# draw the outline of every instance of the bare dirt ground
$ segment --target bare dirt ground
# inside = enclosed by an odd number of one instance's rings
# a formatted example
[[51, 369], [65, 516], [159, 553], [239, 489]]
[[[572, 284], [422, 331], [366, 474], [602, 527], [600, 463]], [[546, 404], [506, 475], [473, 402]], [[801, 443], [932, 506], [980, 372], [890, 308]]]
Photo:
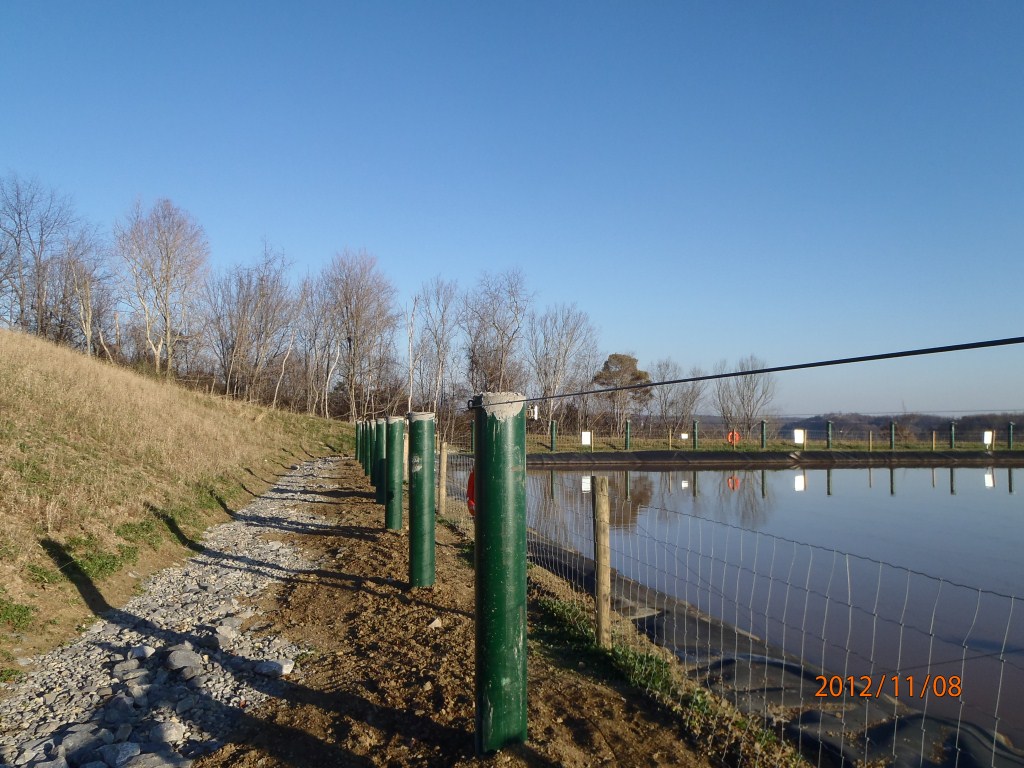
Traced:
[[283, 535], [322, 562], [315, 575], [290, 582], [263, 602], [265, 631], [280, 634], [310, 650], [290, 677], [286, 694], [250, 711], [229, 743], [196, 763], [197, 768], [255, 768], [259, 766], [464, 766], [480, 764], [510, 766], [671, 766], [702, 767], [713, 765], [688, 746], [677, 719], [608, 672], [583, 666], [570, 652], [544, 640], [536, 603], [541, 587], [531, 584], [528, 678], [529, 741], [480, 760], [474, 754], [474, 600], [473, 571], [466, 541], [458, 533], [438, 525], [435, 588], [410, 590], [407, 585], [408, 534], [385, 531], [382, 511], [359, 464], [349, 457], [338, 462], [331, 476], [320, 479], [333, 488], [322, 492], [314, 510], [333, 521], [334, 531]]

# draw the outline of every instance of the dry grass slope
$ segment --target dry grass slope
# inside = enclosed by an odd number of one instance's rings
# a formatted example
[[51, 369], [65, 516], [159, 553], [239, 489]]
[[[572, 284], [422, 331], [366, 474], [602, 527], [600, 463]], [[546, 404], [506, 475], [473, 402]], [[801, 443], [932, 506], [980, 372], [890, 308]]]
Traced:
[[64, 638], [88, 613], [83, 586], [98, 590], [113, 604], [132, 589], [123, 573], [127, 565], [140, 576], [183, 555], [183, 544], [249, 493], [261, 493], [284, 469], [299, 460], [340, 450], [342, 440], [351, 441], [351, 430], [336, 422], [268, 410], [198, 393], [106, 364], [29, 336], [0, 330], [0, 617], [0, 667], [7, 667], [14, 656], [42, 649]]

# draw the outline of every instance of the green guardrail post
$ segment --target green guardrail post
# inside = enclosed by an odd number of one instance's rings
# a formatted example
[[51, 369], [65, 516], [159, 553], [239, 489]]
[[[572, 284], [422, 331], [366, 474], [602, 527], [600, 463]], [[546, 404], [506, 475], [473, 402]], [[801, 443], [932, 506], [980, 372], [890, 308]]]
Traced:
[[550, 444], [550, 448], [551, 452], [555, 452], [557, 449], [557, 423], [555, 420], [551, 420], [549, 424]]
[[433, 413], [414, 412], [409, 414], [409, 521], [410, 533], [409, 582], [411, 587], [429, 587], [435, 583], [435, 453], [434, 449], [435, 435], [435, 417]]
[[630, 450], [631, 440], [631, 424], [630, 420], [626, 420], [625, 425], [625, 437], [624, 450]]
[[951, 421], [949, 427], [949, 446], [951, 450], [955, 449], [955, 422]]
[[372, 480], [374, 470], [374, 466], [376, 447], [376, 423], [374, 418], [366, 422], [367, 439], [364, 458], [367, 477]]
[[766, 420], [762, 420], [760, 426], [760, 437], [761, 449], [762, 451], [766, 450], [767, 444], [767, 424]]
[[476, 447], [476, 443], [475, 426], [471, 426], [470, 431], [470, 452], [475, 454]]
[[896, 425], [894, 421], [890, 421], [890, 451], [895, 451], [896, 445]]
[[367, 477], [372, 478], [373, 468], [373, 458], [375, 450], [375, 420], [367, 420], [364, 424], [364, 429], [366, 436], [363, 459], [364, 463], [364, 470]]
[[698, 428], [699, 424], [697, 420], [694, 420], [692, 424], [692, 448], [694, 451], [698, 450], [699, 445]]
[[362, 440], [362, 423], [359, 419], [354, 422], [354, 455], [358, 460], [361, 454]]
[[365, 473], [365, 464], [363, 456], [366, 441], [365, 422], [361, 420], [357, 422], [356, 433], [357, 438], [356, 445], [356, 457]]
[[826, 435], [827, 449], [832, 451], [833, 445], [833, 421], [827, 421], [826, 426]]
[[1008, 450], [1013, 450], [1013, 438], [1014, 422], [1009, 422], [1007, 428], [1007, 446]]
[[386, 504], [386, 418], [377, 418], [375, 422], [374, 453], [372, 472], [372, 481], [376, 489], [375, 500], [377, 504]]
[[392, 416], [386, 419], [386, 456], [383, 486], [385, 490], [385, 527], [389, 530], [402, 530], [402, 503], [404, 472], [404, 434], [405, 418]]
[[361, 423], [361, 430], [362, 436], [359, 459], [365, 475], [369, 476], [369, 468], [370, 466], [368, 458], [372, 442], [371, 438], [371, 434], [368, 421], [364, 420]]
[[477, 508], [475, 518], [475, 609], [476, 620], [475, 744], [478, 755], [492, 753], [509, 744], [525, 742], [527, 735], [526, 526], [525, 521], [526, 482], [525, 415], [522, 394], [507, 392], [477, 394], [470, 403], [475, 412], [476, 441], [475, 458]]

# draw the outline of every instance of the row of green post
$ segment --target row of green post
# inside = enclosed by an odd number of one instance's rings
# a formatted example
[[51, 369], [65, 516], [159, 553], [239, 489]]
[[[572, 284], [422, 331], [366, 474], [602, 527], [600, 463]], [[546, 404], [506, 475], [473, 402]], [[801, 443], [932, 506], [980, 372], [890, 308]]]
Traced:
[[[527, 736], [526, 501], [525, 401], [521, 394], [501, 392], [478, 394], [469, 404], [475, 415], [473, 438], [475, 483], [475, 566], [476, 748], [479, 755], [490, 754], [507, 745], [524, 742]], [[359, 422], [356, 426], [356, 456], [376, 490], [376, 501], [385, 506], [385, 527], [389, 530], [402, 530], [402, 489], [404, 462], [404, 430], [407, 421], [410, 432], [408, 458], [410, 535], [409, 582], [414, 588], [434, 585], [435, 506], [434, 414], [410, 413], [407, 418], [391, 417]]]
[[356, 426], [356, 457], [374, 486], [376, 502], [384, 506], [386, 530], [401, 531], [403, 527], [403, 485], [406, 474], [405, 453], [405, 426], [409, 425], [408, 474], [409, 484], [409, 582], [411, 587], [431, 587], [435, 582], [435, 437], [434, 414], [414, 412], [406, 418], [390, 417], [358, 422]]

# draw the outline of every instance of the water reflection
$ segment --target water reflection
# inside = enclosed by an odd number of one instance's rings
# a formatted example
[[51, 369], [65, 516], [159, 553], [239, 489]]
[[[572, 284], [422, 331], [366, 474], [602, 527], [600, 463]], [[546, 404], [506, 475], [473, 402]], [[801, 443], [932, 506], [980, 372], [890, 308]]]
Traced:
[[[971, 701], [928, 701], [942, 716], [961, 717], [992, 729], [992, 713], [1001, 715], [1000, 730], [1024, 740], [1024, 708], [997, 710], [996, 691], [1024, 688], [1024, 612], [1012, 610], [1024, 594], [1024, 577], [1018, 553], [1024, 548], [1024, 508], [1014, 493], [1012, 468], [963, 468], [953, 469], [887, 469], [889, 482], [874, 484], [872, 470], [763, 470], [644, 472], [610, 472], [613, 566], [618, 573], [800, 655], [804, 662], [861, 674], [872, 670], [910, 674], [924, 669], [936, 675], [960, 675], [971, 682]], [[581, 472], [530, 474], [530, 527], [548, 540], [589, 557], [593, 549], [590, 494], [581, 493]]]

